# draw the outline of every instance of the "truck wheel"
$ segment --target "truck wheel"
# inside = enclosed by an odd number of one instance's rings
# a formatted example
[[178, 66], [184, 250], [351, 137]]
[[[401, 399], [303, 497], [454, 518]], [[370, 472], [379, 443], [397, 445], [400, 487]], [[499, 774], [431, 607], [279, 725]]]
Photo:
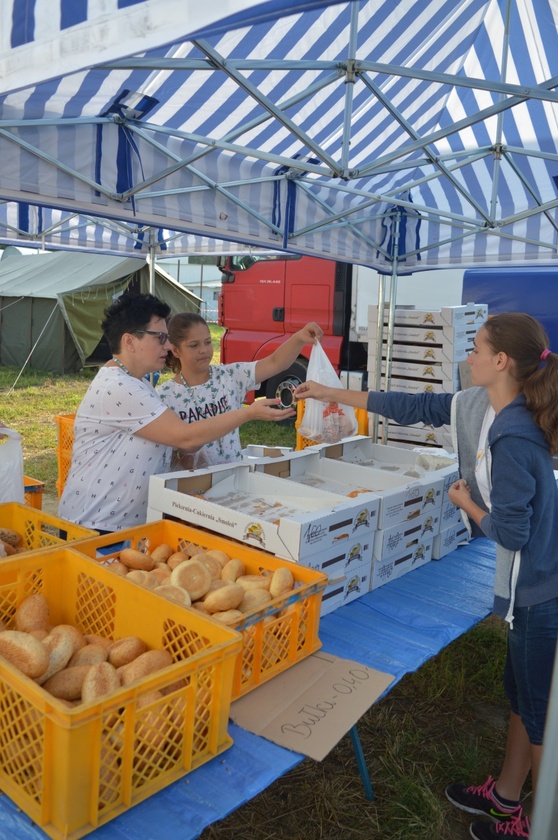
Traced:
[[[283, 406], [288, 406], [292, 405], [293, 399], [293, 392], [296, 387], [306, 380], [307, 368], [306, 362], [297, 360], [287, 370], [280, 374], [267, 380], [266, 385], [266, 399], [280, 398]], [[288, 423], [294, 422], [294, 420], [284, 421]]]

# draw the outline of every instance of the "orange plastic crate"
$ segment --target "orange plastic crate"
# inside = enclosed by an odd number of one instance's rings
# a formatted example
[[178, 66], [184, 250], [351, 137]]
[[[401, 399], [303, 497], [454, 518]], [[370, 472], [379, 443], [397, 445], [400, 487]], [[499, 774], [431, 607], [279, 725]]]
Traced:
[[129, 541], [132, 548], [148, 551], [163, 543], [170, 545], [174, 551], [185, 550], [192, 554], [214, 548], [244, 561], [247, 574], [271, 573], [280, 566], [288, 565], [295, 579], [295, 590], [287, 595], [273, 600], [262, 609], [235, 622], [232, 626], [241, 632], [243, 637], [242, 655], [237, 662], [233, 682], [233, 700], [245, 694], [309, 655], [321, 646], [318, 636], [321, 600], [327, 581], [327, 575], [302, 565], [279, 559], [264, 551], [189, 525], [169, 519], [164, 519], [80, 542], [76, 549], [109, 566], [119, 552], [113, 550], [99, 557], [98, 550], [105, 549], [115, 543], [115, 539]]
[[44, 482], [25, 476], [24, 477], [24, 496], [25, 504], [36, 509], [41, 510], [42, 508], [42, 503], [44, 488]]
[[59, 499], [61, 496], [71, 464], [72, 451], [74, 439], [74, 426], [75, 414], [55, 415], [55, 419], [58, 429], [58, 444], [56, 448], [56, 452], [58, 460], [58, 478], [56, 485]]
[[28, 595], [41, 592], [49, 601], [52, 624], [72, 624], [82, 632], [114, 639], [139, 635], [151, 649], [166, 649], [172, 654], [173, 664], [96, 701], [69, 708], [5, 661], [0, 670], [0, 712], [0, 789], [54, 840], [77, 840], [228, 748], [232, 742], [227, 732], [234, 664], [242, 644], [239, 633], [166, 600], [118, 576], [68, 547], [2, 561], [0, 565], [0, 619], [13, 630], [16, 606]]
[[0, 504], [0, 526], [14, 530], [22, 537], [24, 550], [16, 556], [20, 557], [45, 549], [65, 545], [71, 542], [98, 535], [96, 531], [64, 520], [24, 504], [11, 502]]
[[[301, 450], [310, 446], [319, 445], [317, 442], [298, 434], [298, 430], [301, 424], [304, 412], [304, 400], [297, 401], [297, 416], [295, 422], [296, 431], [297, 429], [295, 450]], [[364, 409], [355, 409], [355, 415], [357, 419], [358, 427], [357, 435], [369, 435], [369, 427], [368, 412]]]

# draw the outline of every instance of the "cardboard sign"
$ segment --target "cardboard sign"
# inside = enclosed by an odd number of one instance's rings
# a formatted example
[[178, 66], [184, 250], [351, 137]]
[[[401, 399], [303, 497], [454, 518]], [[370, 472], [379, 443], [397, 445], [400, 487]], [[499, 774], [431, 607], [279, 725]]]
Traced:
[[232, 704], [230, 716], [234, 723], [281, 746], [321, 761], [380, 696], [395, 678], [391, 675], [377, 671], [359, 663], [319, 652], [310, 656]]

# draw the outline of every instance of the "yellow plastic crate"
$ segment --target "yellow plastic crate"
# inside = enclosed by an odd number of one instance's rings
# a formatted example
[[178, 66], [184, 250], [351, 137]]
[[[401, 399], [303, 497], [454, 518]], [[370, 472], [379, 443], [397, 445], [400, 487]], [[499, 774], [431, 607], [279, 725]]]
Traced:
[[[318, 445], [317, 442], [303, 436], [299, 434], [298, 430], [301, 424], [304, 412], [304, 400], [297, 401], [297, 416], [295, 422], [295, 427], [297, 431], [296, 436], [296, 450], [301, 450], [310, 446]], [[364, 409], [354, 408], [358, 426], [357, 434], [362, 435], [369, 435], [369, 425], [368, 412]]]
[[25, 504], [38, 510], [42, 510], [42, 503], [44, 488], [44, 482], [35, 479], [24, 475], [24, 496]]
[[72, 451], [74, 438], [74, 426], [75, 414], [55, 415], [55, 419], [58, 429], [58, 444], [56, 448], [56, 452], [58, 461], [58, 478], [56, 485], [59, 499], [61, 496], [71, 464]]
[[81, 632], [115, 639], [138, 634], [151, 649], [166, 649], [173, 655], [173, 664], [97, 701], [69, 708], [4, 661], [0, 673], [0, 788], [53, 839], [76, 840], [196, 768], [232, 745], [227, 730], [234, 665], [242, 644], [239, 633], [144, 590], [67, 547], [0, 563], [0, 619], [13, 630], [16, 606], [28, 595], [41, 592], [49, 601], [52, 624], [66, 623], [76, 626]]
[[170, 545], [173, 550], [203, 551], [213, 548], [221, 550], [230, 556], [240, 558], [245, 564], [247, 574], [271, 573], [279, 567], [288, 564], [295, 579], [295, 588], [292, 593], [272, 601], [259, 611], [237, 621], [232, 626], [241, 632], [243, 637], [242, 655], [237, 662], [234, 676], [232, 698], [237, 699], [309, 655], [321, 646], [318, 636], [321, 600], [327, 581], [327, 575], [304, 566], [281, 559], [261, 550], [189, 525], [169, 519], [163, 519], [112, 534], [81, 541], [77, 549], [102, 563], [110, 564], [118, 552], [113, 551], [98, 557], [97, 550], [114, 544], [115, 536], [120, 540], [129, 540], [132, 548], [148, 551], [163, 543]]
[[29, 553], [48, 548], [66, 545], [67, 543], [98, 535], [97, 531], [80, 526], [24, 504], [12, 502], [0, 504], [0, 526], [14, 530], [22, 537], [25, 550], [19, 553], [17, 557], [22, 557]]

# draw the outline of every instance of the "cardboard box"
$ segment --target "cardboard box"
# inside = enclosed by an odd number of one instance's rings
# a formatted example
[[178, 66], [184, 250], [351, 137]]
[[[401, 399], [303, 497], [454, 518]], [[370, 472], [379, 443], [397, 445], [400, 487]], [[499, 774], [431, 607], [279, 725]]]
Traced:
[[[324, 444], [319, 450], [322, 457], [351, 464], [356, 464], [404, 476], [412, 480], [419, 478], [423, 475], [423, 468], [417, 468], [417, 459], [420, 453], [411, 453], [406, 449], [373, 442], [372, 437], [363, 435], [352, 438], [346, 438], [335, 444]], [[441, 461], [442, 469], [450, 465]]]
[[395, 680], [393, 676], [373, 669], [354, 661], [342, 659], [320, 651], [310, 656], [231, 705], [231, 718], [234, 723], [283, 747], [321, 761]]
[[348, 570], [346, 574], [339, 578], [331, 579], [326, 586], [322, 599], [320, 615], [326, 615], [366, 594], [370, 589], [373, 564], [371, 558], [367, 562], [355, 568]]
[[[447, 344], [458, 345], [473, 342], [475, 336], [483, 322], [474, 323], [467, 323], [463, 321], [450, 324], [444, 323], [436, 325], [428, 323], [420, 323], [408, 319], [399, 321], [396, 308], [393, 335], [393, 340], [415, 343], [440, 344]], [[377, 338], [378, 333], [377, 312], [377, 306], [373, 305], [369, 307], [369, 315], [368, 336], [369, 342], [374, 342]], [[383, 332], [384, 339], [388, 337], [387, 316], [384, 321]], [[413, 310], [401, 310], [408, 315]]]
[[[447, 344], [436, 344], [432, 345], [407, 343], [394, 340], [392, 347], [392, 360], [436, 362], [455, 364], [466, 360], [473, 346], [472, 342], [457, 345]], [[368, 370], [375, 370], [375, 345], [371, 341], [368, 346]]]
[[[449, 426], [434, 427], [429, 425], [422, 424], [418, 424], [411, 426], [404, 426], [394, 423], [388, 423], [388, 439], [393, 441], [393, 446], [401, 447], [405, 445], [410, 445], [414, 447], [419, 447], [427, 445], [433, 445], [444, 448], [449, 452], [453, 452], [453, 443]], [[380, 433], [383, 434], [384, 421], [380, 421], [379, 425]]]
[[[413, 306], [395, 307], [394, 318], [396, 324], [411, 324], [427, 326], [456, 326], [464, 324], [474, 324], [480, 327], [488, 317], [488, 304], [467, 303], [459, 306], [444, 307], [434, 310], [417, 309]], [[371, 305], [369, 309], [369, 317], [377, 318], [377, 306]], [[388, 315], [386, 310], [384, 320], [386, 323]]]
[[181, 519], [270, 552], [280, 557], [298, 562], [318, 552], [324, 552], [369, 534], [373, 527], [368, 503], [324, 491], [298, 487], [295, 483], [254, 471], [246, 464], [216, 466], [211, 470], [198, 470], [157, 475], [150, 478], [147, 517], [149, 522], [165, 515]]
[[404, 550], [397, 554], [380, 561], [374, 560], [372, 566], [371, 590], [375, 589], [427, 563], [432, 559], [433, 539], [431, 538], [410, 549]]
[[434, 539], [440, 530], [440, 512], [434, 512], [425, 514], [410, 522], [399, 523], [389, 528], [377, 530], [374, 535], [373, 554], [374, 561], [381, 561], [397, 555], [406, 550], [410, 551], [428, 539]]
[[462, 522], [461, 510], [446, 498], [442, 503], [440, 511], [440, 532], [450, 527]]
[[375, 531], [359, 539], [338, 545], [327, 551], [310, 555], [305, 558], [304, 566], [327, 574], [330, 580], [339, 580], [352, 575], [353, 570], [367, 563], [370, 565], [372, 561], [372, 550]]
[[455, 549], [460, 545], [470, 541], [469, 532], [462, 520], [460, 524], [456, 524], [442, 531], [435, 537], [433, 542], [432, 559], [440, 559]]
[[[394, 376], [417, 379], [423, 379], [429, 381], [440, 381], [453, 382], [455, 386], [455, 390], [459, 390], [460, 386], [460, 372], [459, 363], [441, 362], [428, 363], [419, 361], [417, 362], [394, 360], [391, 366], [391, 374]], [[375, 372], [375, 364], [376, 356], [372, 353], [372, 357], [373, 364], [369, 365], [369, 372]], [[386, 365], [385, 359], [382, 362], [382, 373], [385, 373]]]
[[[426, 393], [437, 393], [435, 394], [446, 393], [453, 394], [457, 390], [454, 383], [450, 381], [427, 381], [419, 379], [410, 379], [392, 376], [391, 381], [390, 390], [403, 393], [415, 394]], [[386, 390], [383, 386], [381, 390]]]

